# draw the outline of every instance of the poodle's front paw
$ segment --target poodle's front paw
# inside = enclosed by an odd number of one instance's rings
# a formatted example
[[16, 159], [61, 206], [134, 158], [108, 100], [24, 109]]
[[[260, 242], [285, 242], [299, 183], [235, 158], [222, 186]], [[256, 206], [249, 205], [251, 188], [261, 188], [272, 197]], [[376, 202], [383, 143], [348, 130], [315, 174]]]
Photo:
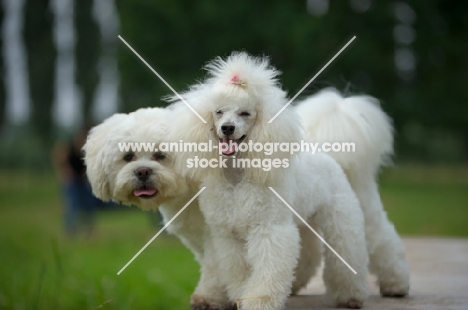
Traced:
[[195, 295], [195, 294], [191, 296], [190, 304], [192, 309], [195, 310], [236, 310], [236, 305], [234, 305], [213, 300], [212, 301], [209, 297], [197, 295]]
[[363, 304], [363, 301], [360, 301], [356, 299], [352, 298], [347, 301], [348, 302], [338, 304], [338, 307], [343, 308], [355, 309], [359, 309], [362, 308]]
[[283, 309], [284, 304], [278, 299], [266, 296], [261, 296], [259, 297], [248, 297], [239, 299], [238, 302], [239, 307], [238, 310], [279, 310]]
[[380, 294], [384, 297], [390, 297], [399, 298], [407, 296], [409, 292], [409, 286], [408, 284], [396, 283], [380, 283]]

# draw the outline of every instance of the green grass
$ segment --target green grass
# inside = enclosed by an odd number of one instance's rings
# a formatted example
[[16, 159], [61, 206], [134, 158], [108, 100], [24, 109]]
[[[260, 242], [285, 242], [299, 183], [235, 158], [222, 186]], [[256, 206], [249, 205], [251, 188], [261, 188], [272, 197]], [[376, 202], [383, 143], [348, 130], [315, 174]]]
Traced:
[[91, 238], [79, 237], [75, 239], [66, 238], [62, 233], [61, 218], [61, 205], [55, 183], [51, 177], [30, 176], [26, 182], [3, 176], [1, 181], [0, 196], [0, 309], [97, 309], [189, 309], [189, 297], [195, 286], [198, 278], [198, 267], [191, 254], [177, 239], [167, 236], [162, 236], [156, 239], [120, 276], [116, 274], [157, 231], [160, 227], [152, 227], [149, 214], [135, 210], [104, 212], [98, 215], [96, 235]]
[[400, 234], [407, 235], [441, 236], [468, 237], [468, 167], [456, 167], [452, 168], [444, 167], [437, 168], [413, 167], [408, 166], [390, 169], [383, 174], [381, 180], [381, 196], [388, 214]]
[[[195, 286], [198, 278], [198, 268], [190, 252], [174, 238], [167, 236], [158, 237], [120, 276], [116, 274], [141, 247], [160, 229], [151, 225], [149, 213], [133, 210], [100, 213], [97, 220], [97, 230], [94, 238], [88, 239], [83, 236], [75, 239], [66, 238], [62, 233], [61, 204], [57, 185], [50, 175], [30, 175], [26, 173], [12, 173], [2, 172], [0, 176], [0, 309], [189, 309], [189, 297]], [[468, 168], [441, 168], [397, 167], [387, 171], [382, 175], [381, 190], [383, 200], [389, 215], [400, 233], [408, 235], [468, 237]]]

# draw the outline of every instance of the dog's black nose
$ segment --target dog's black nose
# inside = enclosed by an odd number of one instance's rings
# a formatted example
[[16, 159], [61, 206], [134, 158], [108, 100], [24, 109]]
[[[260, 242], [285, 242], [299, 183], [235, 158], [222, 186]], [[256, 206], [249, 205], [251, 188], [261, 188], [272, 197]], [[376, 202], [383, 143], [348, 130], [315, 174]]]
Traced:
[[222, 125], [221, 128], [223, 134], [227, 136], [228, 136], [234, 133], [235, 129], [235, 126], [233, 125]]
[[146, 167], [140, 167], [136, 169], [135, 170], [134, 172], [138, 179], [142, 181], [147, 181], [149, 177], [153, 172], [154, 171], [150, 168]]

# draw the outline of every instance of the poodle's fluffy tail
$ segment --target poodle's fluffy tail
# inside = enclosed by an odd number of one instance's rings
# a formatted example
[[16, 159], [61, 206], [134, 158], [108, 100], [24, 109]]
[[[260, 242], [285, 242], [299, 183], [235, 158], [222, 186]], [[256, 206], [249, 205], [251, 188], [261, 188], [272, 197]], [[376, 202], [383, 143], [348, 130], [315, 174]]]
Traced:
[[[342, 167], [350, 179], [372, 178], [378, 171], [380, 166], [389, 164], [393, 150], [393, 128], [391, 120], [381, 108], [377, 99], [369, 96], [353, 96], [345, 98], [335, 89], [325, 89], [315, 95], [304, 100], [295, 108], [301, 118], [305, 132], [305, 137], [308, 142], [319, 142], [321, 147], [328, 146], [323, 143], [339, 143], [336, 148], [341, 147], [341, 151], [334, 151], [328, 152]], [[351, 145], [345, 143], [354, 143], [354, 152]]]

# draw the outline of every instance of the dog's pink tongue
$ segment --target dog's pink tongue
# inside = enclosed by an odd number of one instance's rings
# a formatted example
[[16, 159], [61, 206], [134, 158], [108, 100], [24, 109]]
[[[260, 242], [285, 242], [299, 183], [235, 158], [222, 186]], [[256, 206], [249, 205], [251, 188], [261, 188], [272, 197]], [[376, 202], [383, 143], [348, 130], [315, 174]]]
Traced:
[[223, 154], [226, 155], [231, 155], [236, 152], [234, 143], [230, 142], [227, 138], [228, 137], [224, 137], [222, 141], [222, 142], [226, 144], [227, 148], [227, 150], [226, 151], [223, 147]]
[[134, 191], [134, 195], [138, 197], [144, 195], [150, 196], [155, 194], [156, 193], [156, 189], [135, 189]]

